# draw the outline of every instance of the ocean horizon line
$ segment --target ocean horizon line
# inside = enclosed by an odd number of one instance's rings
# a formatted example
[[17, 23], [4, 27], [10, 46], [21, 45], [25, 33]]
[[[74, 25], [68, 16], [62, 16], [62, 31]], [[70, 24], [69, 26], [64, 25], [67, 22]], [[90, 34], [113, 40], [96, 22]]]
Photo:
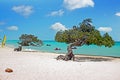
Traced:
[[[53, 41], [57, 42], [58, 41], [52, 40], [41, 40], [44, 41]], [[5, 41], [8, 41], [13, 40], [11, 39], [7, 40]], [[17, 39], [16, 39], [12, 39], [14, 40], [21, 41]], [[120, 41], [113, 41], [116, 42], [120, 42]], [[64, 42], [58, 42], [61, 43], [66, 43]], [[1, 42], [2, 40], [3, 39], [0, 40]]]

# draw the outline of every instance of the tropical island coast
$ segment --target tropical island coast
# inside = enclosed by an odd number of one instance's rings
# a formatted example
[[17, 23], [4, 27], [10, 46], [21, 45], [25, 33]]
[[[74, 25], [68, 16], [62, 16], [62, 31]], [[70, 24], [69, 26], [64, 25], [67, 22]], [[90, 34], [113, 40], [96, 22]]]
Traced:
[[120, 80], [120, 0], [114, 1], [116, 0], [46, 0], [1, 0], [0, 3], [0, 61], [0, 80]]

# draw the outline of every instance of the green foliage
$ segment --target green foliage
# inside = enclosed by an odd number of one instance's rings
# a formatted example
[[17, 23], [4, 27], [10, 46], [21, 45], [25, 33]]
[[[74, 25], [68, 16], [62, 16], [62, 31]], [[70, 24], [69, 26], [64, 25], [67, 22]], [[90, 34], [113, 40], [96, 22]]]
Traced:
[[95, 28], [92, 24], [92, 20], [88, 18], [88, 19], [83, 20], [83, 21], [80, 25], [79, 27], [73, 26], [73, 29], [71, 29], [63, 31], [59, 31], [56, 33], [55, 40], [59, 42], [73, 43], [74, 42], [79, 39], [80, 39], [84, 36], [86, 35], [87, 37], [86, 45], [89, 45], [94, 44], [100, 46], [105, 45], [105, 47], [112, 47], [114, 44], [114, 40], [112, 40], [112, 38], [108, 35], [110, 34], [106, 33], [102, 36], [98, 30], [96, 29]]
[[94, 30], [94, 26], [92, 26], [92, 21], [89, 17], [88, 19], [83, 20], [81, 24], [80, 25], [80, 31], [85, 32], [90, 32]]
[[31, 35], [26, 34], [22, 34], [19, 38], [20, 42], [18, 43], [23, 46], [38, 46], [42, 45], [42, 41], [40, 40], [35, 36], [30, 34]]
[[105, 33], [103, 37], [103, 41], [104, 39], [103, 44], [104, 42], [105, 46], [112, 47], [110, 46], [114, 45], [114, 40], [113, 42], [112, 37], [110, 37], [108, 33]]

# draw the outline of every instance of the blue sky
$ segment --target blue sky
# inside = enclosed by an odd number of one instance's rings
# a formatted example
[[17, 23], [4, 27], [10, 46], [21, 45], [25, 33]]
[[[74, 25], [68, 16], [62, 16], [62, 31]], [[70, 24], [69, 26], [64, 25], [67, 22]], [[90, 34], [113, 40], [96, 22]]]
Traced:
[[37, 36], [42, 40], [54, 40], [55, 33], [59, 30], [64, 30], [72, 28], [73, 25], [78, 25], [82, 20], [87, 18], [91, 18], [96, 29], [100, 30], [102, 34], [106, 32], [107, 32], [112, 36], [114, 40], [119, 41], [120, 41], [120, 0], [46, 0], [8, 0], [0, 0], [0, 38], [2, 38], [5, 33], [7, 35], [7, 39], [11, 40], [12, 39], [18, 39], [21, 34], [33, 34]]

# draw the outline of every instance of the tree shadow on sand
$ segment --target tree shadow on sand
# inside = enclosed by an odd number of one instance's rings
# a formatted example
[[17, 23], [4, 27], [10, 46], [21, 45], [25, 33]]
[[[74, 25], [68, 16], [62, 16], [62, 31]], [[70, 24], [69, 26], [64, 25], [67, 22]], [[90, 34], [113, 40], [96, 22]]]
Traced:
[[82, 62], [90, 62], [88, 61], [93, 62], [97, 62], [108, 61], [112, 61], [114, 59], [106, 58], [101, 58], [89, 57], [75, 57], [75, 60], [73, 61]]
[[[105, 57], [101, 57], [87, 56], [78, 56], [74, 57], [74, 60], [72, 61], [79, 62], [97, 62], [108, 61], [112, 61], [113, 59], [114, 58]], [[55, 59], [60, 60], [69, 61], [67, 60], [66, 60], [64, 55], [60, 55]]]

